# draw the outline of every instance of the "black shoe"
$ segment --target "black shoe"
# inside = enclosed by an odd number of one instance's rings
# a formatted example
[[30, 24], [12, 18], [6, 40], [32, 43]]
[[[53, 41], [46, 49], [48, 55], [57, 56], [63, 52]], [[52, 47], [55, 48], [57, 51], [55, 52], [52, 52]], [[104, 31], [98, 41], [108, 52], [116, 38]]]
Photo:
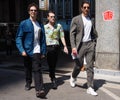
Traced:
[[56, 79], [52, 81], [52, 83], [53, 87], [51, 88], [56, 89], [57, 89], [57, 84]]
[[25, 90], [27, 91], [31, 89], [31, 84], [27, 83], [25, 86]]
[[45, 94], [46, 95], [44, 90], [38, 90], [40, 91], [36, 91], [36, 97], [41, 98], [45, 98]]

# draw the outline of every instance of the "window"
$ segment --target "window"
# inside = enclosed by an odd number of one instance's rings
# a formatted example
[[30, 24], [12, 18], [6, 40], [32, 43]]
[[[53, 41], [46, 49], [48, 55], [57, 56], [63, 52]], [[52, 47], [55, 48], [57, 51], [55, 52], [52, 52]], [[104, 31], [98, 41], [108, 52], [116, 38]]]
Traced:
[[71, 18], [72, 16], [72, 0], [64, 0], [65, 2], [65, 18]]
[[55, 0], [49, 0], [49, 9], [51, 10], [55, 10]]
[[54, 10], [57, 17], [59, 19], [72, 18], [73, 14], [72, 16], [72, 1], [74, 0], [50, 0], [50, 7], [49, 5], [50, 9], [49, 7], [50, 10]]
[[57, 0], [57, 14], [58, 18], [61, 17], [59, 18], [63, 18], [63, 8], [64, 10], [63, 0]]

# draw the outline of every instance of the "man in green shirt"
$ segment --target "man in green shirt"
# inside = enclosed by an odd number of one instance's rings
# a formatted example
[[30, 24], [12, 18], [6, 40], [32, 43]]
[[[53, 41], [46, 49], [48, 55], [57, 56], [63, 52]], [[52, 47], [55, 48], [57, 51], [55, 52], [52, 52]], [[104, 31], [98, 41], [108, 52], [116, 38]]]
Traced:
[[55, 13], [53, 11], [49, 11], [47, 16], [48, 22], [45, 26], [44, 24], [46, 38], [47, 50], [47, 60], [49, 67], [49, 75], [53, 84], [53, 89], [57, 89], [57, 87], [55, 75], [55, 69], [57, 61], [59, 48], [59, 44], [60, 44], [59, 42], [60, 38], [64, 47], [64, 52], [68, 54], [68, 50], [66, 44], [64, 36], [64, 32], [62, 27], [61, 24], [57, 23], [56, 24], [55, 17]]

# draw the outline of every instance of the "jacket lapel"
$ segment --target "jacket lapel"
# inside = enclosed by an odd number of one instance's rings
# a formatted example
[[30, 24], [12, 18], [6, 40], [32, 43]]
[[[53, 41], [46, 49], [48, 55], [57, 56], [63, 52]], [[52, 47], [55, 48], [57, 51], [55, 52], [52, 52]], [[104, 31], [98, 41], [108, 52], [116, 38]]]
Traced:
[[[79, 18], [78, 24], [80, 27], [81, 29], [79, 30], [84, 29], [84, 23], [83, 25], [82, 15], [80, 14], [78, 18]], [[81, 25], [79, 25], [79, 24], [80, 24]]]

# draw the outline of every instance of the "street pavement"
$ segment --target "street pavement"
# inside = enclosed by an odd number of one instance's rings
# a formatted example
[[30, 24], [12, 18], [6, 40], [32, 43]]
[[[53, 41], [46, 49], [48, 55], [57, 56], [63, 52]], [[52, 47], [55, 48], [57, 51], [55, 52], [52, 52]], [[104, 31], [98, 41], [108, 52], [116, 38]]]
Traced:
[[[49, 78], [48, 71], [48, 67], [46, 61], [47, 60], [43, 60], [43, 76], [46, 94], [46, 98], [43, 98], [42, 100], [89, 100], [87, 99], [94, 100], [120, 100], [120, 78], [119, 71], [107, 70], [102, 70], [95, 68], [95, 82], [94, 80], [95, 85], [95, 89], [98, 94], [98, 96], [93, 96], [86, 93], [86, 87], [87, 89], [86, 82], [86, 72], [84, 71], [81, 72], [78, 77], [77, 80], [76, 84], [77, 84], [75, 88], [72, 88], [69, 83], [70, 76], [73, 68], [73, 64], [74, 64], [70, 56], [63, 53], [60, 53], [58, 61], [57, 66], [56, 74], [58, 87], [57, 90], [53, 90], [51, 86], [51, 82]], [[41, 100], [41, 99], [42, 98], [37, 98], [35, 94], [34, 84], [34, 80], [32, 83], [32, 88], [30, 91], [26, 91], [24, 90], [25, 80], [25, 75], [23, 70], [24, 70], [22, 57], [16, 52], [14, 54], [10, 56], [6, 56], [5, 53], [0, 53], [0, 100]]]

